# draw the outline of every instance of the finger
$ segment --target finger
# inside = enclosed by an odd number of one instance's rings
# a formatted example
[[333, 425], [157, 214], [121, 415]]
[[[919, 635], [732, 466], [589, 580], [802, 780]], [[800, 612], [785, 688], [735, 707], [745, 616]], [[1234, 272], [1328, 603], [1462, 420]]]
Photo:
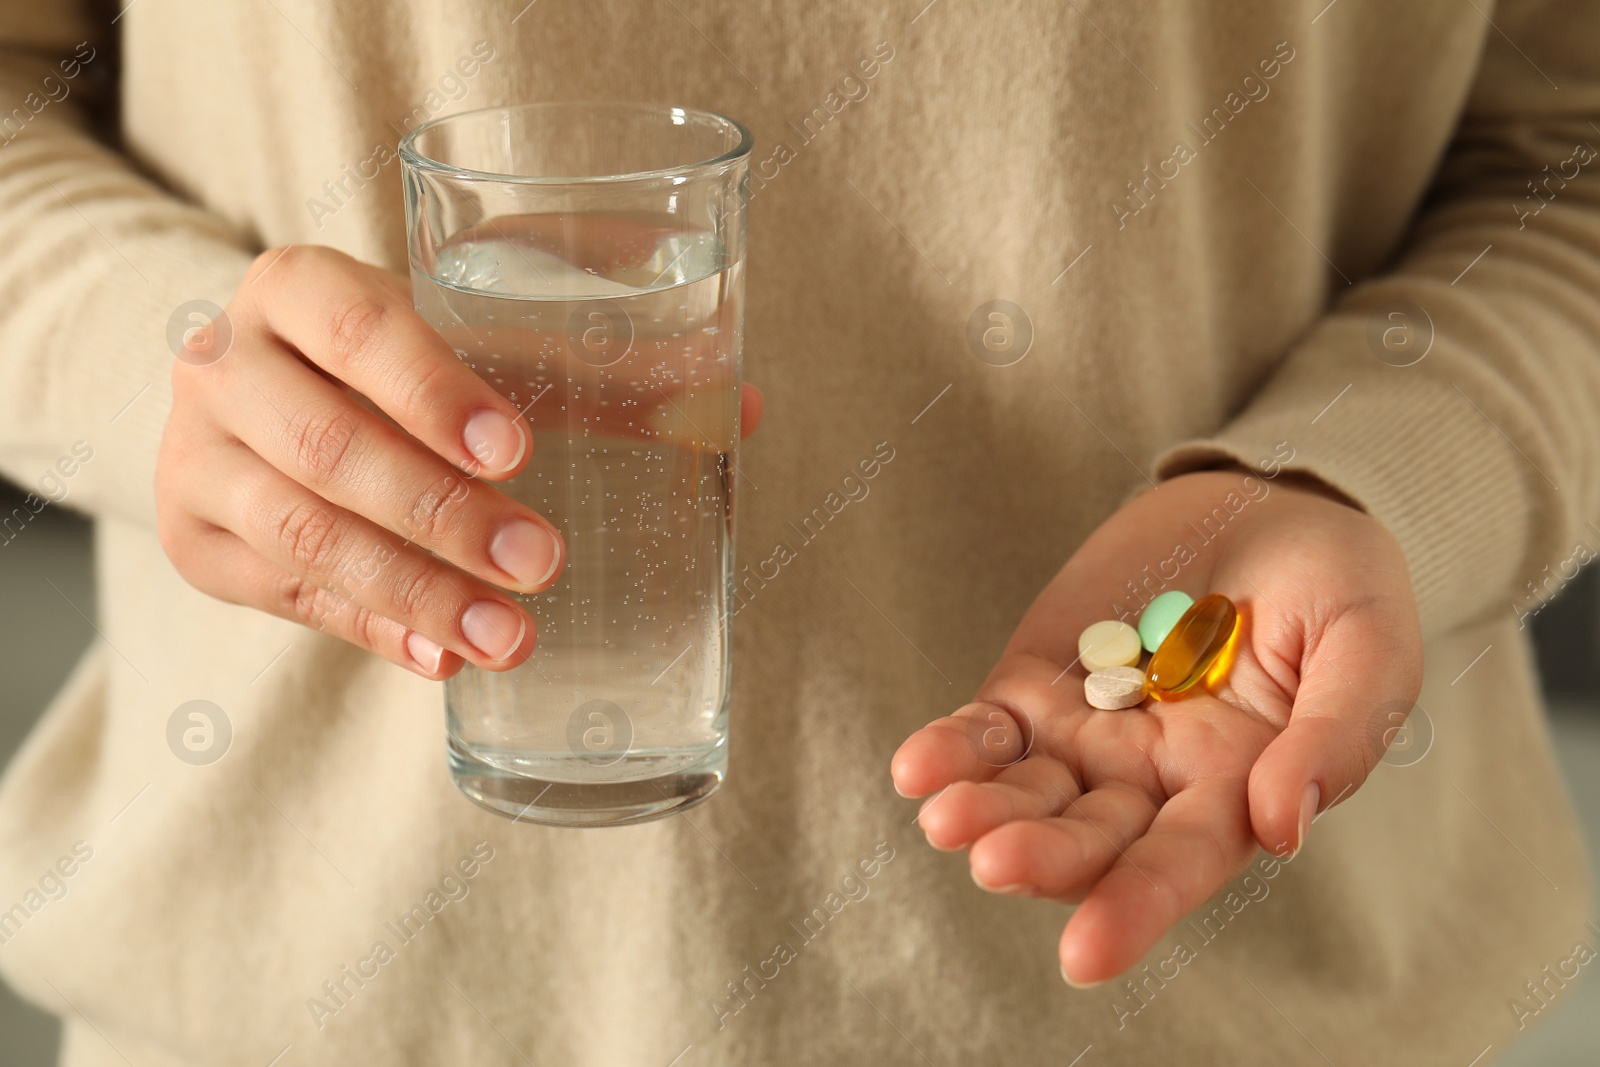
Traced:
[[[587, 332], [573, 327], [564, 334], [537, 327], [498, 324], [491, 335], [464, 323], [438, 326], [443, 341], [454, 350], [480, 353], [511, 398], [528, 397], [521, 410], [526, 424], [536, 433], [593, 433], [722, 451], [732, 449], [736, 419], [745, 398], [736, 388], [727, 332], [695, 331], [680, 337], [630, 340], [622, 354], [614, 357], [606, 347], [590, 350]], [[603, 311], [589, 313], [601, 322], [591, 327], [610, 343], [620, 346], [627, 337]]]
[[1249, 824], [1245, 780], [1214, 776], [1191, 785], [1163, 803], [1147, 833], [1135, 840], [1096, 884], [1067, 924], [1058, 947], [1063, 975], [1074, 986], [1092, 985], [1111, 978], [1133, 966], [1173, 925], [1212, 896], [1247, 864], [1256, 851]]
[[761, 421], [764, 411], [764, 395], [754, 386], [745, 383], [741, 390], [740, 427], [742, 437], [746, 437], [753, 433]]
[[989, 781], [998, 769], [1022, 759], [1034, 746], [1053, 753], [1069, 747], [1070, 732], [1083, 720], [1073, 712], [1087, 713], [1079, 688], [1052, 684], [1066, 676], [1067, 671], [1045, 657], [1023, 653], [1005, 655], [984, 684], [976, 701], [912, 734], [891, 760], [891, 776], [901, 796], [921, 796], [959, 780]]
[[1008, 822], [987, 833], [972, 845], [969, 857], [973, 878], [981, 886], [995, 891], [1075, 902], [1082, 897], [1150, 826], [1157, 813], [1157, 804], [1142, 790], [1124, 785], [1107, 785], [1073, 799], [1057, 817]]
[[409, 433], [455, 467], [493, 480], [508, 477], [527, 459], [533, 442], [519, 410], [462, 362], [439, 334], [415, 312], [409, 299], [380, 277], [382, 273], [333, 249], [317, 246], [290, 246], [277, 254], [276, 268], [260, 271], [245, 288], [273, 333], [315, 365], [365, 395]]
[[[1258, 757], [1249, 777], [1249, 807], [1254, 836], [1263, 848], [1278, 856], [1291, 855], [1303, 846], [1315, 815], [1353, 794], [1381, 758], [1393, 731], [1383, 709], [1409, 710], [1419, 690], [1420, 639], [1402, 614], [1397, 622], [1386, 625], [1369, 617], [1345, 616], [1335, 620], [1306, 656], [1287, 726]], [[1414, 656], [1405, 649], [1413, 641], [1418, 647]]]
[[960, 780], [989, 781], [1005, 766], [1022, 758], [1026, 751], [1028, 738], [1015, 718], [1001, 706], [978, 701], [962, 707], [953, 714], [934, 721], [911, 735], [892, 757], [890, 771], [895, 788], [904, 797], [924, 796]]
[[192, 513], [214, 525], [232, 531], [275, 566], [303, 580], [330, 589], [357, 604], [423, 633], [427, 638], [488, 670], [505, 670], [523, 661], [535, 643], [534, 625], [524, 610], [506, 594], [404, 543], [367, 520], [323, 500], [240, 445], [220, 446], [211, 462], [216, 486], [194, 488], [187, 502]]
[[323, 378], [289, 352], [268, 346], [249, 364], [223, 380], [213, 404], [240, 413], [224, 422], [241, 441], [275, 468], [326, 500], [375, 522], [485, 580], [526, 593], [545, 588], [556, 580], [565, 558], [562, 538], [550, 522], [490, 486], [459, 472], [390, 423], [368, 411], [345, 390]]
[[227, 602], [254, 608], [326, 633], [377, 654], [424, 677], [439, 681], [456, 673], [465, 661], [420, 633], [274, 565], [231, 532], [195, 521], [187, 535], [194, 550], [186, 560], [184, 577], [199, 590]]
[[1057, 759], [1027, 758], [1002, 768], [991, 782], [955, 781], [922, 808], [917, 821], [933, 847], [947, 851], [969, 846], [994, 828], [1016, 820], [1032, 820], [1058, 814], [1080, 795], [1081, 789], [1068, 768]]

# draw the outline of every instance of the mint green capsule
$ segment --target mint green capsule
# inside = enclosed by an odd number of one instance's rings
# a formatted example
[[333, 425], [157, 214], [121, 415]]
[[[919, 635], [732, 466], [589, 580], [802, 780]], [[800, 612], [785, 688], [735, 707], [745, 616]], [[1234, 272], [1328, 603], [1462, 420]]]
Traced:
[[1146, 651], [1155, 653], [1177, 622], [1194, 602], [1188, 594], [1177, 590], [1171, 590], [1156, 596], [1145, 608], [1138, 621], [1137, 628], [1141, 643]]

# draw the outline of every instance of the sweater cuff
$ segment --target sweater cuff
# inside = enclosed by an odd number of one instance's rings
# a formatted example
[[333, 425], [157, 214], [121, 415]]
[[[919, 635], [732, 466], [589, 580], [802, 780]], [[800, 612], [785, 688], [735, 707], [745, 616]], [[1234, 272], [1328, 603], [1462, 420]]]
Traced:
[[[1439, 632], [1488, 613], [1516, 608], [1512, 598], [1531, 555], [1556, 552], [1555, 546], [1537, 544], [1536, 530], [1554, 530], [1558, 524], [1540, 514], [1548, 506], [1543, 477], [1465, 392], [1421, 363], [1405, 367], [1390, 366], [1368, 355], [1363, 318], [1342, 314], [1324, 320], [1237, 418], [1210, 437], [1178, 443], [1155, 457], [1154, 474], [1163, 479], [1233, 461], [1272, 477], [1284, 469], [1313, 475], [1350, 498], [1394, 533], [1405, 555], [1425, 635]], [[1447, 339], [1436, 340], [1432, 363], [1465, 373], [1465, 353], [1450, 353]]]
[[48, 316], [35, 321], [31, 359], [11, 361], [10, 374], [20, 405], [33, 404], [32, 414], [21, 413], [6, 436], [5, 472], [36, 498], [91, 515], [109, 511], [154, 528], [156, 517], [153, 485], [160, 443], [171, 404], [171, 371], [175, 355], [169, 344], [169, 326], [176, 317], [195, 324], [178, 310], [193, 300], [225, 308], [255, 257], [202, 231], [176, 228], [115, 238], [120, 255], [94, 256], [72, 264], [70, 286], [82, 299], [60, 302]]

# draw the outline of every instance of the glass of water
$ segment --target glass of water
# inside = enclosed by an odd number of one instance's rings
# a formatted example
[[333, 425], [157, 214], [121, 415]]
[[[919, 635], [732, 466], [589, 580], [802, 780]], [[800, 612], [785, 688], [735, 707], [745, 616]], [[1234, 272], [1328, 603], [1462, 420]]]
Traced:
[[474, 802], [513, 819], [559, 826], [619, 825], [663, 816], [708, 798], [726, 775], [734, 501], [739, 436], [743, 281], [750, 132], [734, 120], [694, 109], [630, 104], [560, 103], [491, 108], [442, 118], [411, 131], [401, 143], [410, 265], [416, 306], [469, 366], [520, 409], [532, 432], [532, 460], [500, 489], [550, 519], [566, 539], [565, 570], [550, 590], [519, 598], [538, 626], [538, 644], [527, 663], [504, 673], [467, 666], [445, 684], [449, 763], [456, 784]]

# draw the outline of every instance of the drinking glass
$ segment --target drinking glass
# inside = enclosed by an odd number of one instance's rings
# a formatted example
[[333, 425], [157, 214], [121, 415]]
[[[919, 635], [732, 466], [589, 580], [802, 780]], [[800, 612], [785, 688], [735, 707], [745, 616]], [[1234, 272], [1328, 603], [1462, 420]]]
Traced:
[[706, 799], [721, 785], [728, 763], [729, 613], [732, 602], [734, 497], [739, 439], [744, 262], [750, 133], [732, 119], [690, 108], [612, 103], [550, 103], [491, 108], [452, 115], [415, 128], [400, 143], [410, 264], [415, 306], [464, 361], [521, 411], [531, 431], [532, 459], [501, 490], [550, 519], [566, 541], [565, 568], [551, 589], [518, 597], [537, 625], [537, 645], [528, 662], [503, 673], [467, 667], [444, 684], [450, 770], [462, 793], [487, 809], [522, 821], [561, 826], [619, 825], [660, 817]]

